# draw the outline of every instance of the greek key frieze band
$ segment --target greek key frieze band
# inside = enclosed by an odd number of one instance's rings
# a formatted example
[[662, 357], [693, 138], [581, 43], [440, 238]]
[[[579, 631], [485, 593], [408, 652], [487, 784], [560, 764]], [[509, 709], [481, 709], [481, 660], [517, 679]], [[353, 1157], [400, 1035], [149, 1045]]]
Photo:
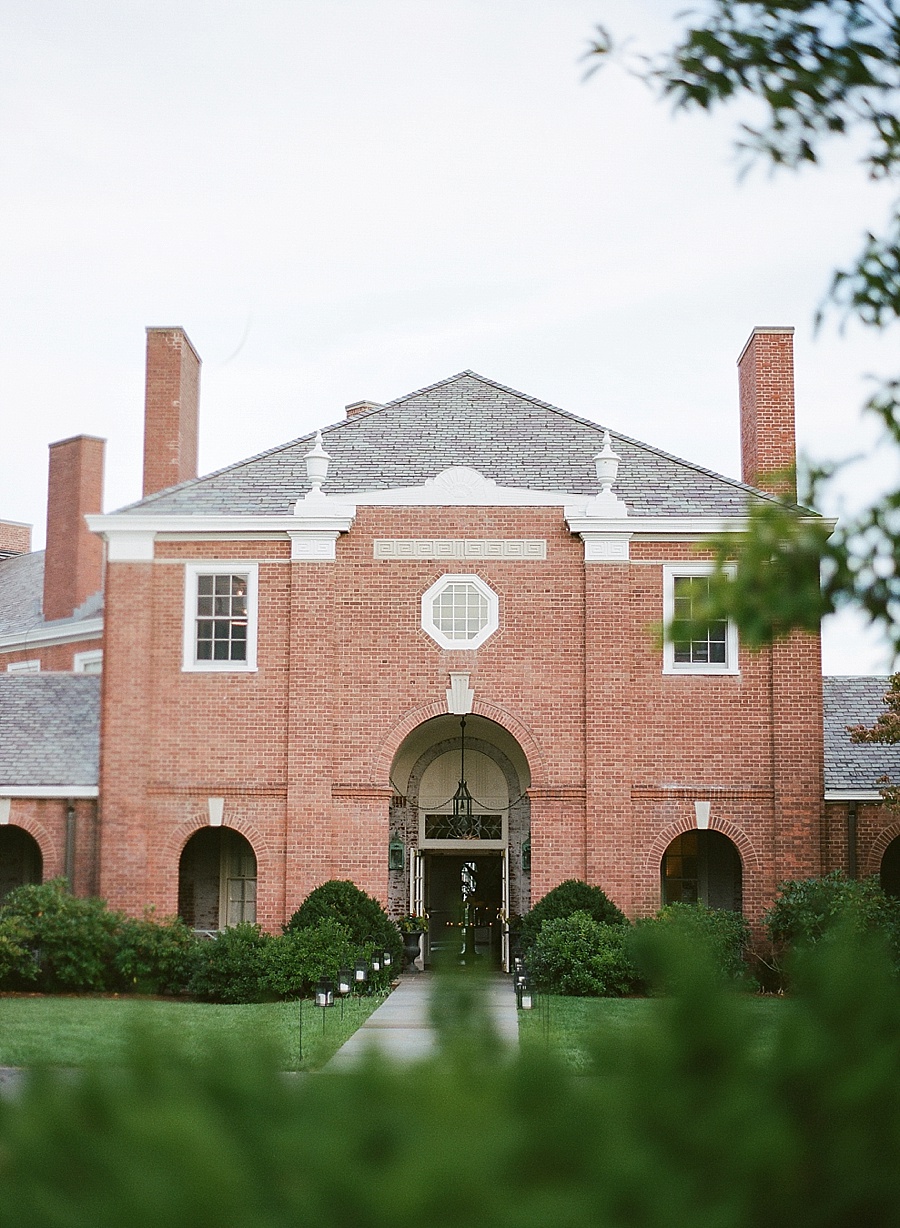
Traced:
[[373, 555], [375, 559], [390, 560], [413, 559], [498, 559], [543, 561], [547, 555], [547, 544], [545, 539], [375, 539]]

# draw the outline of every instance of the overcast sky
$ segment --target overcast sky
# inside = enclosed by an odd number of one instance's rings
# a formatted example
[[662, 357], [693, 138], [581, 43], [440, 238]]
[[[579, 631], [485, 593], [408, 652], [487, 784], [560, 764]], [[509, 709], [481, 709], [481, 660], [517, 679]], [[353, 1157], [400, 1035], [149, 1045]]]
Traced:
[[[732, 144], [735, 118], [677, 117], [628, 74], [611, 68], [586, 80], [584, 51], [597, 21], [660, 46], [680, 0], [127, 0], [45, 0], [32, 6], [0, 0], [0, 159], [4, 224], [0, 309], [0, 517], [35, 523], [35, 545], [43, 544], [47, 443], [82, 431], [107, 437], [107, 511], [139, 497], [145, 325], [183, 325], [202, 357], [200, 469], [206, 472], [340, 419], [348, 401], [390, 399], [468, 368], [730, 476], [739, 476], [736, 359], [753, 325], [794, 324], [800, 448], [821, 459], [855, 452], [874, 435], [858, 416], [867, 374], [897, 369], [897, 338], [839, 332], [836, 318], [816, 335], [811, 322], [836, 264], [852, 259], [865, 229], [883, 225], [889, 196], [863, 179], [852, 149], [836, 146], [824, 169], [771, 177], [759, 169], [739, 182]], [[888, 659], [852, 624], [825, 631], [827, 672], [883, 671]]]

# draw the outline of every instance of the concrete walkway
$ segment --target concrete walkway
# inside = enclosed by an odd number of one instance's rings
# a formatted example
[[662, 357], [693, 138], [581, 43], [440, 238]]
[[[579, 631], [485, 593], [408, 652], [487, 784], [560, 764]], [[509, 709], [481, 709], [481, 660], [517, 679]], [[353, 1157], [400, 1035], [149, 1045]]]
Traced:
[[[340, 1069], [357, 1062], [362, 1054], [374, 1047], [386, 1056], [401, 1061], [413, 1061], [432, 1056], [436, 1047], [436, 1036], [430, 1024], [429, 1005], [434, 978], [431, 973], [401, 977], [400, 984], [335, 1054], [324, 1069]], [[482, 1005], [495, 1030], [504, 1042], [510, 1045], [518, 1044], [518, 1021], [512, 977], [498, 974], [487, 978], [481, 983], [481, 992], [487, 996]]]

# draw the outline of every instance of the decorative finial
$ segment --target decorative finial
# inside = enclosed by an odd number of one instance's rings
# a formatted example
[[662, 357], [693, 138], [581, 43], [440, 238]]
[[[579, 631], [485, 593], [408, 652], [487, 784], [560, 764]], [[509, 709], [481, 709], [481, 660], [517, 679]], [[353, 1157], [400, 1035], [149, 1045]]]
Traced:
[[621, 457], [612, 450], [610, 432], [606, 430], [603, 437], [601, 450], [594, 458], [598, 480], [602, 494], [609, 494], [612, 486], [616, 480]]
[[617, 478], [621, 457], [612, 450], [610, 431], [604, 430], [601, 451], [594, 456], [595, 467], [600, 488], [599, 493], [587, 504], [587, 515], [612, 519], [626, 518], [628, 514], [626, 504], [614, 494], [611, 489]]
[[316, 434], [314, 446], [305, 456], [307, 474], [311, 484], [311, 488], [305, 498], [323, 497], [321, 487], [327, 476], [330, 459], [329, 455], [324, 449], [321, 429]]

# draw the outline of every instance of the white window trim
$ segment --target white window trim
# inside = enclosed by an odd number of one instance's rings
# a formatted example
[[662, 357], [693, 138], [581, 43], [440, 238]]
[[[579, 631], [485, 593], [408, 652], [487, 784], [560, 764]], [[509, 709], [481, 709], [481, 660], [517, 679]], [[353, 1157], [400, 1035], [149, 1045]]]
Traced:
[[[183, 655], [182, 672], [248, 673], [257, 671], [258, 595], [258, 562], [217, 560], [213, 562], [194, 562], [185, 564]], [[247, 661], [234, 661], [198, 660], [196, 656], [196, 631], [198, 578], [202, 575], [219, 575], [224, 574], [245, 574], [248, 580], [247, 603]]]
[[[724, 664], [710, 663], [674, 662], [674, 644], [666, 638], [663, 649], [663, 675], [739, 675], [739, 668], [737, 627], [729, 619], [726, 630], [726, 660]], [[674, 579], [680, 577], [708, 576], [714, 573], [716, 567], [710, 563], [694, 563], [676, 564], [663, 565], [663, 623], [667, 630], [674, 619]], [[734, 576], [734, 566], [725, 566], [725, 574]]]
[[102, 649], [96, 649], [75, 653], [73, 659], [73, 671], [76, 673], [97, 673], [101, 671], [92, 671], [88, 667], [94, 664], [100, 664], [102, 667], [103, 653]]
[[7, 665], [7, 672], [12, 673], [31, 674], [41, 672], [41, 663], [40, 659], [30, 659], [16, 662], [12, 662]]
[[[421, 599], [421, 626], [440, 647], [449, 650], [473, 650], [483, 645], [499, 628], [499, 597], [478, 575], [470, 574], [445, 573], [426, 590]], [[433, 602], [442, 590], [451, 583], [470, 583], [486, 598], [488, 605], [488, 618], [485, 627], [475, 636], [470, 639], [460, 640], [450, 639], [433, 621]]]

